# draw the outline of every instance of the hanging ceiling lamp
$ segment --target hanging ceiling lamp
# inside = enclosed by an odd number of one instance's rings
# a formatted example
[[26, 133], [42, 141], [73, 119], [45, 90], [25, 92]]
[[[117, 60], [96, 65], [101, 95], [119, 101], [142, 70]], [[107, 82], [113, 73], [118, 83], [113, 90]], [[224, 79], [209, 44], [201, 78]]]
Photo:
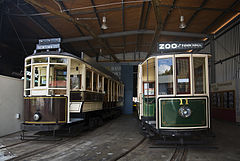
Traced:
[[180, 16], [180, 21], [179, 28], [182, 29], [186, 28], [186, 25], [184, 21], [184, 16]]
[[106, 16], [103, 16], [102, 21], [103, 22], [101, 28], [104, 30], [108, 29], [107, 25], [106, 24], [106, 20], [107, 22]]

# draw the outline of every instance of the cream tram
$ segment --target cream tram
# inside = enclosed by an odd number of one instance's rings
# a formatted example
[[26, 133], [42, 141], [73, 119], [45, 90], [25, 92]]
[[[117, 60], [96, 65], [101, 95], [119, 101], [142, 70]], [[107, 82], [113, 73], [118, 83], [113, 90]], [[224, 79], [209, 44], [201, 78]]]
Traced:
[[60, 39], [47, 39], [43, 40], [40, 40], [33, 55], [29, 56], [25, 59], [24, 100], [24, 122], [21, 126], [23, 130], [30, 130], [34, 129], [45, 130], [57, 130], [61, 125], [68, 124], [80, 121], [84, 121], [93, 124], [105, 118], [118, 114], [123, 103], [124, 87], [123, 83], [113, 74], [104, 68], [95, 63], [85, 56], [78, 57], [69, 53], [61, 52], [60, 48]]
[[201, 133], [208, 133], [210, 129], [209, 85], [208, 70], [208, 54], [195, 54], [187, 53], [183, 54], [177, 53], [165, 54], [150, 57], [138, 66], [138, 100], [139, 102], [138, 115], [145, 129], [151, 134], [157, 134], [163, 136], [179, 136], [190, 135], [194, 132]]

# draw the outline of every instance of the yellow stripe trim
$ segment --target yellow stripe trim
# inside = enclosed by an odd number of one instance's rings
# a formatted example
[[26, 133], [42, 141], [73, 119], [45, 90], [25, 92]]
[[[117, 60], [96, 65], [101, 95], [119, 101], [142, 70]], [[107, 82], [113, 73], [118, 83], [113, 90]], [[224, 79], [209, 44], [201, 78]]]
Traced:
[[65, 97], [24, 97], [24, 99], [30, 99], [43, 98], [67, 98]]
[[[54, 123], [55, 124], [57, 122], [33, 122], [25, 121], [25, 123], [38, 124], [50, 124]], [[60, 121], [57, 123], [66, 123], [66, 121]]]

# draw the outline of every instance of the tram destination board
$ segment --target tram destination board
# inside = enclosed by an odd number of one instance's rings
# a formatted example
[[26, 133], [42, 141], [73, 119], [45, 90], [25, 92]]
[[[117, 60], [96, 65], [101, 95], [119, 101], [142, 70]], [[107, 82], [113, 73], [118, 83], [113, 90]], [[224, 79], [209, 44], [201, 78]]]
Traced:
[[184, 50], [198, 49], [202, 49], [204, 47], [204, 43], [202, 42], [160, 42], [162, 43], [158, 43], [157, 51], [169, 51]]

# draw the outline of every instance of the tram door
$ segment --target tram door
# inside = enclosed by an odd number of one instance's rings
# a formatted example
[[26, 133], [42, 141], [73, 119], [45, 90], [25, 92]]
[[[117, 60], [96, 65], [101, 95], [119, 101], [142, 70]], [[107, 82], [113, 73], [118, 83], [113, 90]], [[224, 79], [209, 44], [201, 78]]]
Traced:
[[155, 121], [156, 119], [156, 98], [155, 93], [156, 95], [155, 80], [155, 58], [154, 58], [147, 60], [142, 66], [142, 84], [143, 94], [142, 92], [143, 98], [142, 100], [143, 104], [143, 109], [142, 113], [144, 118], [149, 121]]

